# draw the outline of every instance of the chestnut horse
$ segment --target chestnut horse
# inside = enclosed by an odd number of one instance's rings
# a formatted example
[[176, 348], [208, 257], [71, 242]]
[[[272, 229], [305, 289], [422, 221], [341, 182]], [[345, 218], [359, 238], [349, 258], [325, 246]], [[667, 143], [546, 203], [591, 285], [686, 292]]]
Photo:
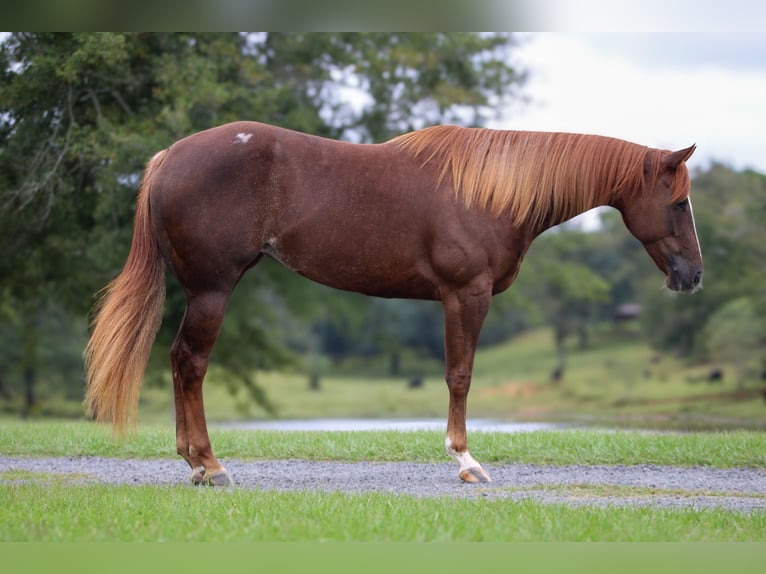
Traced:
[[191, 135], [155, 155], [148, 163], [138, 197], [133, 242], [123, 271], [104, 291], [86, 353], [88, 380], [86, 403], [98, 420], [112, 420], [118, 429], [135, 422], [140, 383], [161, 316], [164, 297], [164, 269], [167, 264], [185, 291], [187, 307], [171, 352], [175, 405], [177, 452], [190, 464], [193, 482], [227, 486], [232, 480], [212, 451], [203, 410], [202, 384], [230, 295], [243, 274], [266, 255], [302, 275], [323, 284], [373, 296], [441, 300], [445, 319], [446, 382], [450, 393], [445, 450], [459, 463], [459, 477], [466, 482], [486, 481], [490, 478], [468, 451], [466, 437], [466, 404], [478, 336], [493, 296], [510, 286], [533, 239], [546, 229], [594, 207], [608, 205], [621, 211], [625, 224], [665, 275], [667, 288], [690, 293], [701, 286], [702, 261], [689, 199], [690, 180], [685, 164], [695, 146], [669, 153], [616, 139], [590, 135], [508, 131], [440, 126], [419, 130], [376, 145], [343, 143], [254, 122], [236, 122]]

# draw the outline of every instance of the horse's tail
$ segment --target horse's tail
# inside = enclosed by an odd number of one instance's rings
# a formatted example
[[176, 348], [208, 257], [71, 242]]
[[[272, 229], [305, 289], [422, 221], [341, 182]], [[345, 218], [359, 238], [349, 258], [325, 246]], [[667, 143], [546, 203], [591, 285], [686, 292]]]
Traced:
[[147, 164], [137, 202], [132, 245], [123, 270], [100, 294], [96, 315], [92, 324], [92, 334], [84, 353], [87, 376], [87, 389], [85, 402], [88, 412], [99, 421], [112, 421], [116, 431], [123, 433], [126, 425], [135, 426], [140, 386], [155, 336], [160, 325], [165, 294], [164, 263], [160, 254], [149, 211], [149, 193], [153, 176], [163, 161], [167, 150], [163, 150], [155, 155]]

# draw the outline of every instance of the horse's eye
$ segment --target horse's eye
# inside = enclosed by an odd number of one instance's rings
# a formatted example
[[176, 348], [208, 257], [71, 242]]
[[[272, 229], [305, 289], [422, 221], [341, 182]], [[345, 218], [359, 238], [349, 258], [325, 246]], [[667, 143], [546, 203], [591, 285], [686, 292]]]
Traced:
[[677, 210], [684, 211], [687, 207], [689, 203], [688, 199], [685, 199], [681, 201], [675, 204], [674, 204], [673, 208]]

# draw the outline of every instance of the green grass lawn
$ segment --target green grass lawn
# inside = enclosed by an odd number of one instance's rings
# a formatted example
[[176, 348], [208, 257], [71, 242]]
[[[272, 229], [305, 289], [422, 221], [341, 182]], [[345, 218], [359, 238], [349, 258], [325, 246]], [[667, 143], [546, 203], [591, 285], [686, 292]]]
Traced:
[[[206, 489], [182, 485], [167, 487], [83, 485], [79, 474], [65, 475], [25, 472], [9, 468], [0, 470], [4, 488], [0, 490], [0, 541], [377, 541], [503, 541], [766, 541], [766, 513], [684, 509], [574, 506], [525, 500], [421, 498], [399, 495], [260, 491], [256, 489]], [[755, 431], [675, 433], [648, 433], [632, 431], [565, 430], [513, 434], [476, 432], [471, 436], [473, 453], [484, 462], [502, 464], [517, 462], [556, 464], [663, 464], [724, 467], [747, 466], [766, 469], [766, 434]], [[221, 459], [290, 458], [349, 461], [445, 461], [442, 432], [287, 432], [216, 430], [210, 434]], [[108, 427], [84, 422], [28, 422], [0, 421], [0, 454], [16, 456], [97, 456], [158, 458], [175, 456], [172, 426], [139, 426], [137, 432], [123, 441], [115, 440]], [[567, 496], [590, 497], [621, 489], [591, 484], [580, 492], [568, 487]], [[630, 488], [626, 494], [647, 495]]]
[[[478, 432], [468, 434], [471, 451], [481, 462], [499, 464], [522, 463], [564, 465], [571, 464], [654, 464], [663, 465], [766, 468], [766, 434], [758, 431], [695, 432], [685, 433], [650, 433], [630, 431], [602, 431], [591, 429], [558, 430], [515, 434]], [[215, 452], [221, 459], [234, 458], [247, 460], [297, 458], [311, 460], [443, 462], [449, 460], [443, 449], [444, 433], [439, 431], [400, 432], [395, 431], [312, 432], [244, 431], [216, 429], [209, 432]], [[36, 422], [0, 421], [0, 454], [14, 456], [89, 456], [155, 458], [175, 457], [175, 439], [173, 426], [139, 426], [135, 434], [118, 441], [114, 438], [108, 426], [82, 422]]]
[[525, 501], [419, 498], [382, 494], [354, 494], [307, 492], [278, 492], [237, 489], [223, 490], [175, 487], [83, 486], [35, 483], [9, 486], [0, 491], [0, 502], [4, 509], [0, 519], [0, 541], [92, 542], [97, 541], [238, 541], [337, 541], [396, 542], [535, 541], [764, 541], [766, 530], [766, 513], [735, 513], [718, 510], [666, 510], [650, 508], [578, 508]]
[[[395, 495], [200, 489], [184, 485], [165, 487], [83, 485], [78, 476], [57, 476], [0, 469], [0, 508], [0, 541], [448, 541], [695, 541], [699, 542], [766, 541], [766, 513], [710, 510], [552, 505], [530, 500], [419, 498]], [[632, 340], [600, 341], [589, 350], [570, 353], [567, 377], [559, 386], [548, 381], [554, 363], [550, 333], [538, 330], [478, 354], [468, 416], [523, 420], [571, 421], [596, 425], [720, 429], [715, 432], [653, 433], [582, 428], [514, 434], [473, 432], [468, 436], [473, 456], [487, 465], [518, 462], [537, 464], [643, 464], [766, 468], [766, 406], [761, 398], [706, 397], [735, 391], [736, 383], [726, 380], [721, 386], [689, 381], [704, 374], [708, 366], [690, 366], [673, 357], [659, 356]], [[408, 390], [405, 378], [368, 377], [340, 371], [323, 377], [321, 391], [309, 391], [306, 376], [299, 373], [262, 373], [258, 379], [283, 418], [353, 417], [446, 417], [447, 391], [437, 364], [425, 370], [425, 386], [419, 390]], [[22, 421], [0, 417], [0, 454], [15, 456], [96, 456], [156, 458], [176, 457], [170, 386], [143, 389], [137, 432], [122, 441], [114, 440], [110, 427], [81, 421]], [[442, 431], [394, 432], [283, 432], [226, 430], [210, 426], [215, 453], [223, 460], [299, 458], [317, 460], [446, 462]], [[232, 396], [218, 380], [215, 366], [206, 385], [206, 410], [211, 421], [268, 417], [241, 394]], [[596, 496], [600, 485], [591, 485], [582, 493], [567, 492], [568, 496]]]

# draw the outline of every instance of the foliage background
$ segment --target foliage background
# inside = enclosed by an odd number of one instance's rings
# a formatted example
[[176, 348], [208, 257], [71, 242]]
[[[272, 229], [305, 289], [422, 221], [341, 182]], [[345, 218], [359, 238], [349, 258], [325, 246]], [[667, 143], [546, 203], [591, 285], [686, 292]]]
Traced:
[[[481, 126], [511, 101], [523, 98], [525, 72], [509, 64], [516, 40], [509, 34], [262, 33], [258, 34], [13, 33], [0, 43], [0, 403], [4, 409], [34, 415], [51, 396], [77, 401], [82, 395], [81, 350], [87, 336], [87, 317], [97, 291], [119, 271], [129, 248], [136, 187], [144, 163], [154, 152], [191, 133], [233, 120], [253, 119], [324, 136], [362, 142], [379, 142], [405, 131], [441, 122]], [[601, 213], [602, 229], [593, 234], [567, 223], [541, 237], [532, 247], [515, 287], [496, 298], [480, 343], [486, 348], [544, 324], [552, 329], [556, 346], [550, 369], [567, 367], [567, 341], [584, 348], [593, 344], [591, 333], [612, 321], [615, 309], [628, 302], [641, 305], [640, 337], [655, 348], [700, 364], [726, 364], [741, 384], [761, 378], [765, 367], [766, 316], [765, 265], [766, 177], [713, 162], [693, 174], [695, 216], [706, 265], [706, 289], [692, 297], [679, 297], [660, 289], [661, 277], [614, 212]], [[233, 299], [213, 359], [219, 368], [217, 379], [233, 391], [243, 387], [268, 411], [269, 399], [254, 377], [256, 370], [292, 369], [315, 375], [382, 356], [392, 376], [422, 375], [403, 365], [407, 356], [426, 365], [443, 357], [441, 311], [437, 303], [371, 299], [315, 286], [267, 260], [245, 276]], [[183, 312], [183, 295], [170, 277], [165, 317], [148, 374], [150, 383], [167, 370], [167, 349]]]

